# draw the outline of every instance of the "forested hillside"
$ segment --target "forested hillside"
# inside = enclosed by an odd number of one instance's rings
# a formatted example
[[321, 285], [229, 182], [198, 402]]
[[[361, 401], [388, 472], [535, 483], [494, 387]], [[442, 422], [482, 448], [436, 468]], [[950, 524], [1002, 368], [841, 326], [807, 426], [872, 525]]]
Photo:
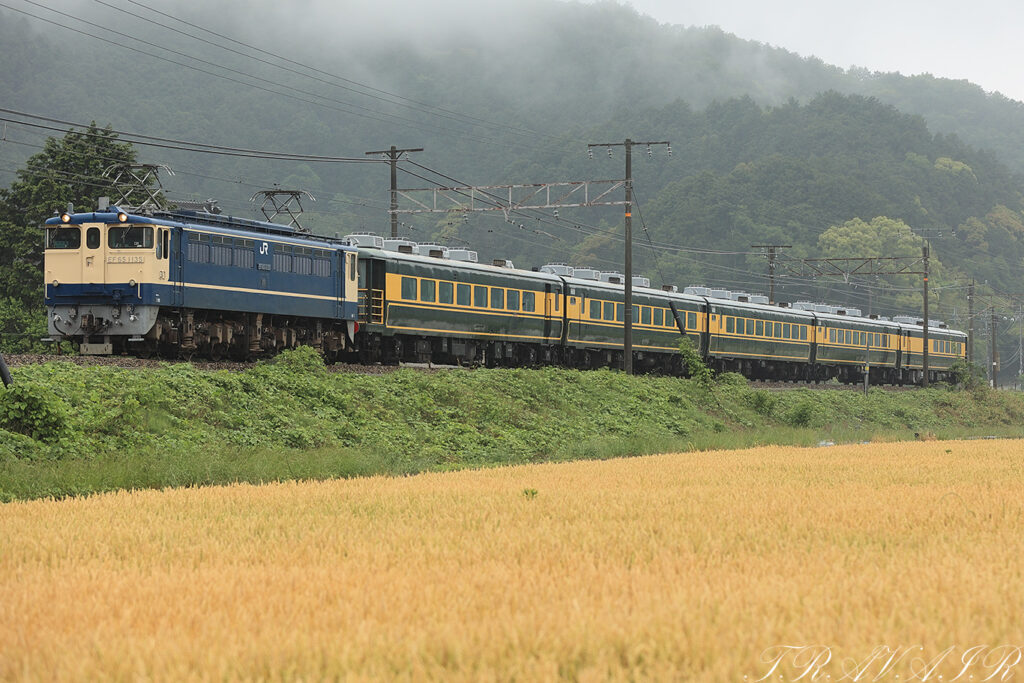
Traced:
[[[406, 163], [399, 181], [404, 187], [617, 178], [624, 172], [621, 149], [587, 155], [587, 144], [632, 139], [672, 141], [672, 157], [663, 148], [634, 150], [638, 209], [637, 266], [655, 282], [720, 284], [737, 289], [765, 290], [765, 263], [750, 244], [790, 244], [789, 256], [916, 255], [925, 237], [933, 244], [933, 316], [965, 325], [965, 281], [973, 277], [1005, 292], [1023, 292], [1024, 226], [1020, 171], [1024, 169], [1024, 105], [960, 81], [846, 70], [707, 28], [667, 27], [611, 2], [588, 5], [539, 0], [482, 14], [474, 5], [431, 12], [418, 7], [393, 15], [387, 40], [367, 11], [339, 10], [313, 3], [303, 13], [261, 3], [179, 4], [173, 18], [140, 1], [122, 5], [66, 0], [59, 15], [28, 5], [0, 12], [0, 86], [5, 108], [173, 139], [308, 154], [357, 157], [391, 145], [426, 148], [411, 159], [446, 176]], [[252, 216], [251, 194], [274, 185], [311, 191], [306, 224], [325, 234], [386, 230], [387, 170], [383, 165], [281, 162], [140, 146], [139, 161], [170, 164], [176, 175], [164, 179], [171, 199], [216, 197], [229, 213]], [[402, 231], [414, 239], [469, 243], [485, 257], [511, 257], [522, 267], [563, 260], [610, 270], [621, 267], [621, 209], [519, 213], [507, 224], [500, 213], [403, 218]], [[780, 278], [781, 299], [823, 298], [883, 313], [919, 311], [918, 282], [909, 276], [835, 284]], [[9, 122], [0, 149], [0, 185], [10, 185], [15, 170], [63, 125], [46, 130]], [[4, 118], [39, 123], [16, 114]]]

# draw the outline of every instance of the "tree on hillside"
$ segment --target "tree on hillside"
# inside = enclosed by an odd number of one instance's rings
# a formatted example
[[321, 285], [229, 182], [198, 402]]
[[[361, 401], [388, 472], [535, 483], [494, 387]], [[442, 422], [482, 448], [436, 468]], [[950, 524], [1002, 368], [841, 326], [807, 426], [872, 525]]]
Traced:
[[[915, 234], [907, 224], [899, 220], [880, 216], [866, 222], [858, 218], [830, 228], [821, 235], [818, 241], [819, 248], [825, 258], [873, 258], [890, 257], [921, 258], [924, 238]], [[908, 311], [920, 310], [923, 298], [917, 287], [920, 276], [879, 276], [872, 284], [876, 291], [883, 289], [880, 293], [888, 307]], [[929, 266], [930, 279], [937, 284], [941, 280], [942, 268], [936, 253], [932, 249]], [[932, 289], [930, 296], [932, 305], [938, 305], [941, 300], [939, 293], [942, 289], [937, 286]], [[921, 270], [916, 265], [907, 270]]]
[[136, 153], [131, 144], [118, 142], [118, 136], [109, 128], [99, 128], [94, 122], [82, 132], [71, 130], [62, 138], [47, 138], [43, 151], [31, 157], [17, 173], [18, 178], [9, 189], [0, 189], [0, 296], [18, 301], [27, 309], [41, 307], [43, 287], [42, 262], [43, 236], [39, 226], [45, 219], [72, 203], [80, 210], [93, 208], [97, 198], [113, 192], [111, 178], [104, 176], [104, 171], [111, 167], [122, 167], [135, 163]]
[[[47, 138], [42, 152], [28, 159], [10, 188], [0, 189], [0, 340], [5, 351], [29, 351], [45, 333], [45, 317], [43, 311], [43, 234], [40, 223], [72, 202], [78, 210], [92, 210], [98, 197], [114, 195], [112, 180], [117, 170], [135, 162], [136, 153], [131, 144], [118, 142], [118, 136], [109, 128], [99, 128], [94, 122], [83, 131], [70, 130], [63, 138]], [[106, 178], [104, 171], [112, 167], [115, 171]]]

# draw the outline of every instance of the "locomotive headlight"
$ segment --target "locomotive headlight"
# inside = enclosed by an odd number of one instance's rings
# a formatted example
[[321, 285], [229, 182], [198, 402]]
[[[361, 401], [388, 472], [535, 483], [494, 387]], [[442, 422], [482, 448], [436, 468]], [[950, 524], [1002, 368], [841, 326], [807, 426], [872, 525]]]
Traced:
[[71, 219], [71, 215], [69, 213], [65, 212], [60, 215], [60, 220], [64, 223], [69, 223]]
[[121, 211], [117, 213], [117, 217], [118, 221], [122, 223], [127, 222], [128, 218], [128, 214], [122, 211]]

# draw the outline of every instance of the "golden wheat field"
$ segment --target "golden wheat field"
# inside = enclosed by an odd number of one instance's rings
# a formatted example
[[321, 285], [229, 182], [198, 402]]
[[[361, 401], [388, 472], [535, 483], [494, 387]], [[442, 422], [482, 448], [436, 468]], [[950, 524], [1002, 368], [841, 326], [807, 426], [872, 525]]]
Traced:
[[[776, 447], [357, 480], [124, 493], [61, 501], [0, 504], [0, 680], [300, 680], [345, 679], [473, 680], [634, 679], [718, 681], [795, 680], [811, 661], [821, 680], [855, 679], [854, 661], [877, 680], [949, 679], [968, 665], [974, 681], [993, 671], [1024, 681], [1024, 663], [1013, 667], [1013, 648], [1024, 644], [1024, 441], [977, 441], [882, 444], [806, 449]], [[909, 648], [885, 671], [875, 648]]]

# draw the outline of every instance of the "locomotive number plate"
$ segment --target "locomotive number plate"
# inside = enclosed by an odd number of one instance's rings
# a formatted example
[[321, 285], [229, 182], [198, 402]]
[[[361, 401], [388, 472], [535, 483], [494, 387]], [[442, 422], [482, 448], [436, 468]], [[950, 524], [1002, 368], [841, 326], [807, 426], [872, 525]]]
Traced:
[[108, 256], [106, 262], [108, 264], [131, 263], [144, 263], [145, 261], [144, 257], [140, 255], [132, 255], [130, 256]]

